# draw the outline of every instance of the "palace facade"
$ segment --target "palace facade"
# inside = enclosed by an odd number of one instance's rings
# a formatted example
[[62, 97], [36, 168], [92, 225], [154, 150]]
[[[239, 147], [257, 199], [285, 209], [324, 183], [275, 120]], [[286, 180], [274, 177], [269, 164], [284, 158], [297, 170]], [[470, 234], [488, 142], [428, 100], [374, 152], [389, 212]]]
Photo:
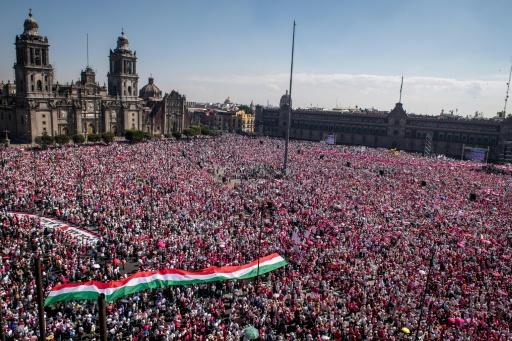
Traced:
[[186, 97], [174, 91], [164, 96], [150, 77], [148, 84], [138, 91], [137, 54], [129, 48], [129, 42], [124, 32], [118, 37], [116, 49], [110, 50], [109, 61], [108, 84], [102, 86], [97, 82], [94, 70], [88, 66], [81, 72], [80, 80], [66, 84], [59, 84], [54, 78], [54, 68], [51, 62], [48, 38], [39, 34], [39, 26], [30, 13], [24, 23], [24, 32], [15, 39], [16, 59], [14, 66], [15, 74], [15, 82], [0, 83], [0, 131], [6, 131], [12, 142], [27, 143], [33, 142], [36, 137], [45, 134], [52, 136], [62, 134], [67, 135], [111, 132], [121, 137], [127, 129], [137, 129], [157, 135], [166, 134], [183, 130]]
[[[460, 159], [464, 147], [471, 147], [488, 149], [488, 160], [496, 162], [512, 162], [512, 118], [503, 118], [483, 119], [479, 118], [469, 119], [451, 115], [430, 116], [409, 114], [403, 109], [402, 103], [397, 103], [394, 109], [388, 112], [382, 111], [353, 110], [344, 112], [340, 111], [313, 110], [303, 109], [293, 110], [291, 115], [290, 138], [303, 140], [322, 141], [329, 135], [333, 135], [336, 144], [361, 145], [372, 147], [393, 148], [413, 152], [428, 154], [440, 154]], [[260, 134], [277, 137], [286, 137], [287, 120], [290, 102], [288, 94], [284, 94], [281, 99], [279, 108], [265, 108], [261, 106], [256, 106], [255, 131]]]

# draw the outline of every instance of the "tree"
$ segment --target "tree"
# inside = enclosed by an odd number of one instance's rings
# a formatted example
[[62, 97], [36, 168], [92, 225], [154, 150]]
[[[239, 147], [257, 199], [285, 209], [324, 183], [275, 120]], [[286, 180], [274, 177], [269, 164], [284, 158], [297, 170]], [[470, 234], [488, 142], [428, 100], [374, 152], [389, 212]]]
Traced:
[[56, 135], [55, 138], [55, 142], [59, 144], [59, 145], [63, 145], [68, 144], [70, 140], [69, 136], [61, 134], [62, 135]]
[[125, 132], [125, 136], [126, 140], [132, 143], [136, 143], [144, 141], [145, 137], [145, 133], [139, 130], [126, 130]]
[[177, 132], [173, 132], [172, 135], [175, 139], [179, 139], [183, 136], [182, 135], [181, 133], [176, 131]]
[[115, 135], [111, 132], [104, 132], [101, 137], [105, 143], [112, 143], [114, 140]]
[[87, 140], [91, 142], [99, 142], [101, 139], [101, 135], [97, 134], [88, 134], [87, 136]]
[[246, 114], [252, 113], [252, 111], [250, 107], [246, 105], [240, 105], [239, 108], [239, 110], [243, 110]]
[[81, 144], [85, 142], [85, 137], [81, 134], [76, 134], [72, 136], [72, 139], [75, 144]]
[[43, 135], [35, 138], [35, 143], [40, 145], [41, 147], [45, 147], [53, 144], [55, 140], [53, 136], [49, 136], [47, 133], [43, 133]]

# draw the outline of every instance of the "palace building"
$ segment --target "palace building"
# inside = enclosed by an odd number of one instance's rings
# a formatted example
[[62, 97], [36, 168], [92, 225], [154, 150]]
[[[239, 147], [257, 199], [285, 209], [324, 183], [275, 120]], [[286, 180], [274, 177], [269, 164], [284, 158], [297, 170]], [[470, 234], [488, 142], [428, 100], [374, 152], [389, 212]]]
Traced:
[[[464, 118], [452, 115], [429, 116], [423, 115], [407, 114], [400, 102], [390, 112], [361, 110], [337, 111], [298, 109], [291, 112], [290, 138], [302, 140], [325, 141], [328, 136], [338, 144], [351, 145], [360, 145], [381, 148], [396, 148], [402, 150], [426, 154], [440, 154], [456, 158], [461, 158], [464, 148], [471, 147], [476, 149], [487, 150], [487, 160], [497, 162], [512, 162], [512, 117], [491, 119], [475, 118]], [[285, 137], [290, 103], [289, 94], [284, 94], [281, 99], [279, 108], [267, 108], [260, 106], [256, 106], [255, 131], [260, 134], [277, 137]]]
[[8, 135], [13, 142], [26, 143], [33, 142], [36, 137], [46, 134], [54, 136], [61, 134], [69, 135], [111, 132], [121, 137], [127, 129], [137, 129], [156, 135], [167, 134], [184, 129], [184, 121], [186, 97], [174, 91], [164, 95], [154, 83], [153, 78], [149, 78], [149, 83], [138, 91], [137, 54], [129, 48], [129, 42], [124, 32], [118, 37], [116, 49], [110, 50], [109, 61], [108, 84], [102, 86], [97, 82], [94, 70], [88, 64], [81, 73], [79, 81], [61, 84], [54, 79], [54, 68], [51, 62], [48, 38], [39, 34], [39, 26], [30, 12], [24, 23], [24, 32], [16, 37], [15, 82], [0, 83], [0, 132], [8, 131]]

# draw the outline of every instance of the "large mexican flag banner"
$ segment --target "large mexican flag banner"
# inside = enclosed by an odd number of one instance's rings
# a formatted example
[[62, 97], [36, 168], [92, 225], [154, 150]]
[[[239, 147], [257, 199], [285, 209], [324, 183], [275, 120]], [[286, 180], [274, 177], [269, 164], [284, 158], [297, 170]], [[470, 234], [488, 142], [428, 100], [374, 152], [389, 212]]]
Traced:
[[263, 257], [259, 258], [259, 271], [258, 268], [258, 259], [247, 264], [238, 266], [209, 267], [201, 270], [191, 271], [176, 269], [167, 269], [158, 271], [144, 272], [139, 272], [121, 280], [106, 282], [93, 281], [69, 283], [61, 284], [54, 287], [50, 292], [44, 303], [45, 307], [59, 302], [73, 300], [97, 300], [100, 294], [105, 294], [105, 301], [110, 302], [134, 293], [149, 289], [161, 288], [169, 286], [198, 284], [218, 281], [242, 279], [249, 279], [276, 269], [284, 266], [288, 263], [285, 259], [276, 253]]

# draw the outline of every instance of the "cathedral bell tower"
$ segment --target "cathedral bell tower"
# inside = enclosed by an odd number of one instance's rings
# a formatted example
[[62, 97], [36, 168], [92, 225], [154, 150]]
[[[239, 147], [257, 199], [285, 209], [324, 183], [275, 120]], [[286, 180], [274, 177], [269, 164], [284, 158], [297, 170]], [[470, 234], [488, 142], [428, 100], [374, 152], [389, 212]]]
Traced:
[[53, 77], [53, 68], [49, 60], [49, 46], [47, 37], [42, 37], [38, 31], [39, 25], [32, 17], [32, 13], [30, 9], [27, 19], [24, 22], [24, 32], [20, 35], [16, 37], [15, 48], [16, 46], [16, 62], [14, 66], [16, 83], [16, 95], [19, 103], [24, 101], [27, 98], [36, 98], [47, 97], [52, 93]]
[[110, 59], [110, 70], [107, 76], [108, 78], [108, 93], [112, 96], [118, 96], [122, 98], [136, 98], [138, 93], [137, 86], [138, 80], [138, 76], [136, 72], [136, 52], [132, 52], [129, 48], [128, 44], [128, 40], [123, 30], [117, 41], [117, 47], [114, 51], [110, 50], [109, 61]]

